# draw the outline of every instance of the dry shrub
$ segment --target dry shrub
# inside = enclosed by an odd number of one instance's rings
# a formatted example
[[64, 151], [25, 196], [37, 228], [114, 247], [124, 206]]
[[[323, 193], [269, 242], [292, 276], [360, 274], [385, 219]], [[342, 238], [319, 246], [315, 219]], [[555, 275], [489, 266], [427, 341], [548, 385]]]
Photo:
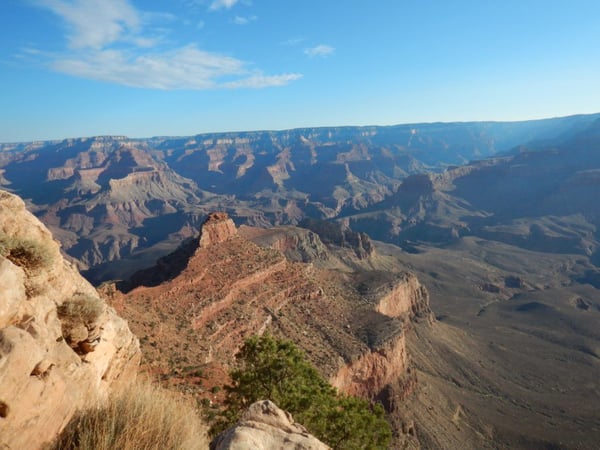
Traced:
[[175, 394], [146, 382], [137, 382], [113, 394], [105, 405], [85, 411], [75, 416], [57, 439], [47, 450], [148, 450], [153, 449], [176, 450], [208, 449], [208, 441], [205, 424], [200, 420], [194, 408], [181, 398], [177, 398]]
[[8, 259], [15, 264], [25, 269], [34, 270], [52, 265], [53, 258], [50, 249], [42, 243], [36, 241], [18, 237], [11, 237], [4, 235], [0, 235], [0, 254]]
[[63, 304], [58, 307], [58, 313], [61, 319], [73, 323], [94, 324], [98, 319], [104, 310], [104, 303], [100, 298], [85, 294], [76, 294], [73, 298], [66, 300]]

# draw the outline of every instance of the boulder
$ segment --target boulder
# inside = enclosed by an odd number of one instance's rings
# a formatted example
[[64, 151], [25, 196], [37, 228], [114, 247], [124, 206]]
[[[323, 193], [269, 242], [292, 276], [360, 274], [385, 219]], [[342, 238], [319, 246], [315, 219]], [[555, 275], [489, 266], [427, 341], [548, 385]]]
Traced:
[[272, 402], [268, 400], [253, 403], [235, 426], [225, 431], [214, 439], [210, 446], [210, 450], [245, 450], [249, 449], [258, 450], [282, 450], [286, 449], [305, 450], [325, 450], [330, 448], [308, 433], [302, 425], [294, 422], [292, 416], [279, 408]]

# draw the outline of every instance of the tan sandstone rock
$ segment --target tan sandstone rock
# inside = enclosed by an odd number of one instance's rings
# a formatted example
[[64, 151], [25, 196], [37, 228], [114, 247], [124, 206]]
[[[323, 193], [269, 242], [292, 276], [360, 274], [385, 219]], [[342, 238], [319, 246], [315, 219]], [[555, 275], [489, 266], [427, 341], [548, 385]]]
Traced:
[[[66, 342], [64, 307], [75, 298], [85, 297], [100, 302], [96, 291], [61, 254], [58, 245], [42, 223], [26, 210], [24, 202], [16, 196], [0, 190], [0, 448], [35, 450], [54, 438], [68, 422], [76, 410], [95, 403], [107, 395], [114, 382], [134, 380], [140, 356], [138, 340], [129, 330], [127, 323], [102, 303], [90, 320], [81, 318], [77, 328], [78, 347], [74, 349]], [[86, 311], [73, 313], [84, 315]]]
[[211, 450], [245, 450], [249, 449], [258, 450], [282, 450], [286, 449], [305, 450], [325, 450], [330, 448], [307, 432], [303, 426], [294, 422], [292, 416], [279, 408], [272, 401], [264, 400], [252, 404], [235, 426], [227, 430], [217, 437], [211, 444]]

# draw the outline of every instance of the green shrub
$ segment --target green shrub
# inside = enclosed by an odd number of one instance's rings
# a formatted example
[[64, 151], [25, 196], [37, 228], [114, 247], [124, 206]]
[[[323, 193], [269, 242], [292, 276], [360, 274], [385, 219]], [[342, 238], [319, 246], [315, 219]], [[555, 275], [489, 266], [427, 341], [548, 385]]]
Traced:
[[240, 366], [230, 373], [232, 384], [225, 387], [226, 393], [225, 407], [211, 429], [211, 434], [215, 435], [237, 421], [241, 412], [255, 401], [269, 399], [283, 409], [291, 413], [295, 420], [305, 426], [311, 433], [334, 449], [382, 449], [387, 447], [391, 439], [391, 429], [384, 416], [383, 408], [379, 405], [372, 406], [364, 400], [339, 393], [330, 385], [323, 378], [307, 360], [302, 352], [290, 341], [278, 340], [269, 336], [254, 337], [247, 340], [236, 357]]
[[85, 411], [75, 416], [54, 443], [49, 446], [46, 450], [145, 450], [152, 449], [181, 450], [204, 449], [208, 448], [205, 424], [201, 421], [193, 407], [182, 399], [167, 391], [147, 383], [136, 382], [133, 386], [129, 386], [111, 396], [107, 404]]
[[16, 237], [11, 237], [4, 235], [0, 235], [0, 254], [8, 259], [15, 264], [26, 269], [33, 270], [52, 265], [53, 258], [50, 249], [41, 243], [37, 241]]

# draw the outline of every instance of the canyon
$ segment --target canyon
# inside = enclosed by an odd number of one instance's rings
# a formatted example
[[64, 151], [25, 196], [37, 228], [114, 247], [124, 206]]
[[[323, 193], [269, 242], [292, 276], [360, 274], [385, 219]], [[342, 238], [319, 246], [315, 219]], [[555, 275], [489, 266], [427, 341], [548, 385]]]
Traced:
[[[149, 266], [159, 257], [175, 249], [183, 239], [193, 236], [205, 216], [212, 211], [225, 211], [239, 224], [267, 226], [298, 223], [305, 219], [329, 219], [347, 217], [367, 211], [375, 205], [385, 206], [408, 187], [400, 188], [402, 180], [411, 175], [443, 171], [473, 160], [492, 157], [527, 143], [539, 144], [576, 135], [591, 125], [599, 115], [587, 115], [523, 122], [484, 122], [417, 124], [382, 127], [330, 127], [275, 131], [206, 134], [188, 137], [133, 139], [122, 136], [105, 136], [30, 143], [0, 144], [0, 185], [25, 199], [30, 209], [47, 225], [62, 244], [64, 250], [93, 283], [117, 278], [126, 279], [136, 270]], [[373, 223], [367, 232], [381, 240], [383, 235]], [[394, 230], [403, 222], [394, 219]], [[362, 230], [366, 221], [356, 225]]]
[[[600, 372], [599, 217], [595, 200], [598, 184], [599, 115], [588, 115], [528, 122], [496, 123], [420, 124], [390, 127], [344, 127], [198, 135], [193, 137], [134, 139], [107, 136], [0, 146], [0, 184], [23, 197], [28, 208], [53, 231], [71, 268], [79, 267], [111, 306], [127, 319], [142, 348], [142, 368], [170, 386], [207, 403], [219, 403], [233, 356], [246, 336], [265, 332], [297, 342], [317, 368], [339, 389], [383, 403], [395, 430], [395, 446], [407, 448], [539, 448], [592, 449], [600, 438], [600, 420], [594, 406], [600, 395], [597, 379]], [[95, 343], [97, 330], [90, 329], [80, 347]], [[19, 279], [13, 268], [2, 271], [11, 285]]]
[[[326, 246], [315, 233], [290, 226], [266, 229], [244, 226], [239, 231], [225, 213], [209, 214], [202, 226], [200, 236], [158, 262], [157, 266], [135, 273], [123, 293], [113, 284], [104, 285], [101, 290], [109, 302], [129, 323], [134, 333], [140, 337], [144, 358], [142, 369], [158, 374], [171, 386], [205, 401], [218, 403], [221, 397], [219, 393], [244, 339], [256, 334], [266, 333], [292, 341], [304, 351], [309, 359], [332, 384], [343, 392], [373, 400], [393, 391], [400, 401], [411, 394], [417, 384], [406, 346], [406, 335], [416, 322], [431, 327], [434, 322], [427, 291], [414, 276], [398, 267], [394, 270], [378, 271], [377, 266], [395, 261], [372, 253], [367, 257], [358, 257], [354, 248]], [[413, 425], [411, 434], [401, 432], [403, 421], [398, 420], [397, 444], [415, 442]], [[282, 248], [294, 256], [296, 247], [304, 250], [303, 262], [295, 261], [281, 253]], [[167, 261], [187, 261], [174, 273], [165, 272]], [[350, 269], [342, 258], [364, 264], [362, 269]], [[307, 254], [315, 255], [314, 261], [307, 258]], [[157, 284], [158, 273], [164, 275]]]

